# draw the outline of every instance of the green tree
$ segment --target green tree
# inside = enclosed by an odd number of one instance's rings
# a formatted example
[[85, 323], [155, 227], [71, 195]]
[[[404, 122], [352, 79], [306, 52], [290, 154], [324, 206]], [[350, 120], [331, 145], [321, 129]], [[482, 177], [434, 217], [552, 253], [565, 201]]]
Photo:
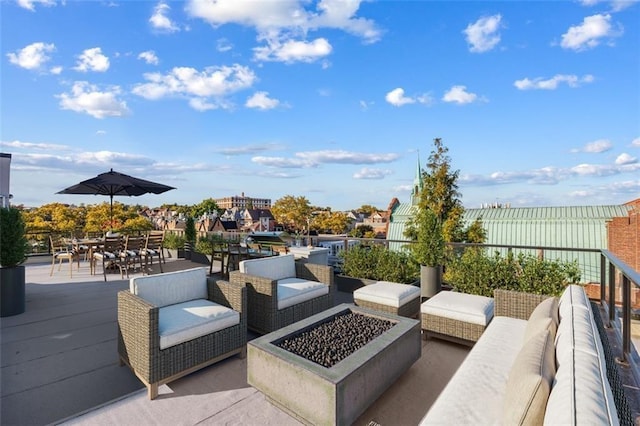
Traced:
[[418, 206], [419, 210], [429, 209], [435, 214], [442, 227], [443, 237], [446, 242], [462, 241], [464, 236], [462, 218], [464, 211], [461, 200], [457, 182], [459, 175], [459, 170], [452, 170], [451, 159], [448, 155], [448, 148], [444, 146], [441, 138], [435, 138], [433, 142], [433, 149], [429, 157], [426, 169], [422, 174], [423, 188], [421, 192]]
[[379, 211], [376, 207], [369, 205], [365, 205], [367, 204], [363, 205], [358, 209], [358, 212], [360, 212], [371, 215], [372, 214], [376, 213]]
[[360, 225], [362, 226], [358, 226], [351, 230], [350, 235], [351, 236], [357, 238], [371, 238], [375, 237], [375, 234], [372, 226], [370, 225]]
[[310, 204], [306, 197], [302, 196], [296, 197], [291, 195], [287, 195], [275, 201], [271, 209], [272, 214], [275, 220], [289, 230], [295, 232], [302, 232], [307, 230], [308, 222], [311, 218], [312, 209]]
[[207, 213], [219, 212], [220, 210], [216, 202], [213, 198], [208, 198], [193, 206], [190, 211], [190, 215], [194, 217], [199, 217]]
[[312, 228], [324, 232], [330, 232], [336, 234], [343, 234], [348, 228], [349, 219], [346, 214], [342, 212], [322, 212], [314, 216], [314, 219], [312, 223]]

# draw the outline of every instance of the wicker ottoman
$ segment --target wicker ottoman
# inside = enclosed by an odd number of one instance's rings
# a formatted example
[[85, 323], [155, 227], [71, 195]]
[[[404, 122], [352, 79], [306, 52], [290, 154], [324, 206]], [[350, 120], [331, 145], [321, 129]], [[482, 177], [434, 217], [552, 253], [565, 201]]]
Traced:
[[468, 294], [449, 291], [445, 291], [437, 294], [423, 303], [420, 308], [422, 327], [425, 339], [430, 333], [437, 337], [448, 338], [455, 341], [476, 342], [492, 319], [494, 311], [494, 299], [489, 297]]
[[383, 281], [379, 281], [373, 284], [367, 285], [358, 289], [353, 292], [354, 302], [356, 305], [400, 316], [412, 318], [418, 317], [420, 308], [420, 288], [412, 285]]

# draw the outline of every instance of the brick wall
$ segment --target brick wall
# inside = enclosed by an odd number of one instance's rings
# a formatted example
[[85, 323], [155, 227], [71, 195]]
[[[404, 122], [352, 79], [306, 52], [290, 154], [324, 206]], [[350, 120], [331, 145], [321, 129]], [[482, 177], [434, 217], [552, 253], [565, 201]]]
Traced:
[[629, 217], [624, 217], [614, 218], [607, 224], [608, 232], [608, 250], [618, 257], [628, 265], [637, 271], [640, 271], [640, 200], [635, 200], [630, 203], [634, 205], [634, 209], [630, 211]]

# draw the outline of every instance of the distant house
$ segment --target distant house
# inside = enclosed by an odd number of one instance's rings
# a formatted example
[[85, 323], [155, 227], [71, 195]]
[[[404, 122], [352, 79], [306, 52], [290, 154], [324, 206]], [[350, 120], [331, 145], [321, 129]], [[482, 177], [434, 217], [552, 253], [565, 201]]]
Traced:
[[246, 209], [243, 213], [243, 224], [242, 229], [248, 232], [255, 231], [273, 231], [275, 223], [274, 217], [269, 209]]

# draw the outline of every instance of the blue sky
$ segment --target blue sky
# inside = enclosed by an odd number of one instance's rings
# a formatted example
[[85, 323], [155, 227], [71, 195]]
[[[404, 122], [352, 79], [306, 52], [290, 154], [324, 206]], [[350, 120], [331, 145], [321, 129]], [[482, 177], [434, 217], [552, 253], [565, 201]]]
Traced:
[[18, 0], [1, 2], [1, 120], [0, 151], [12, 154], [11, 183], [12, 203], [34, 206], [52, 202], [97, 203], [106, 200], [93, 196], [55, 195], [59, 190], [110, 169], [177, 187], [165, 194], [116, 199], [124, 203], [157, 206], [163, 203], [195, 204], [204, 199], [240, 195], [277, 199], [287, 195], [306, 196], [312, 204], [345, 211], [367, 203], [384, 210], [394, 196], [406, 203], [418, 161], [425, 165], [434, 137], [442, 138], [458, 171], [463, 204], [468, 208], [496, 202], [520, 206], [620, 204], [640, 196], [640, 4], [633, 2], [587, 0], [490, 2], [478, 1], [260, 1], [220, 0], [171, 2]]

